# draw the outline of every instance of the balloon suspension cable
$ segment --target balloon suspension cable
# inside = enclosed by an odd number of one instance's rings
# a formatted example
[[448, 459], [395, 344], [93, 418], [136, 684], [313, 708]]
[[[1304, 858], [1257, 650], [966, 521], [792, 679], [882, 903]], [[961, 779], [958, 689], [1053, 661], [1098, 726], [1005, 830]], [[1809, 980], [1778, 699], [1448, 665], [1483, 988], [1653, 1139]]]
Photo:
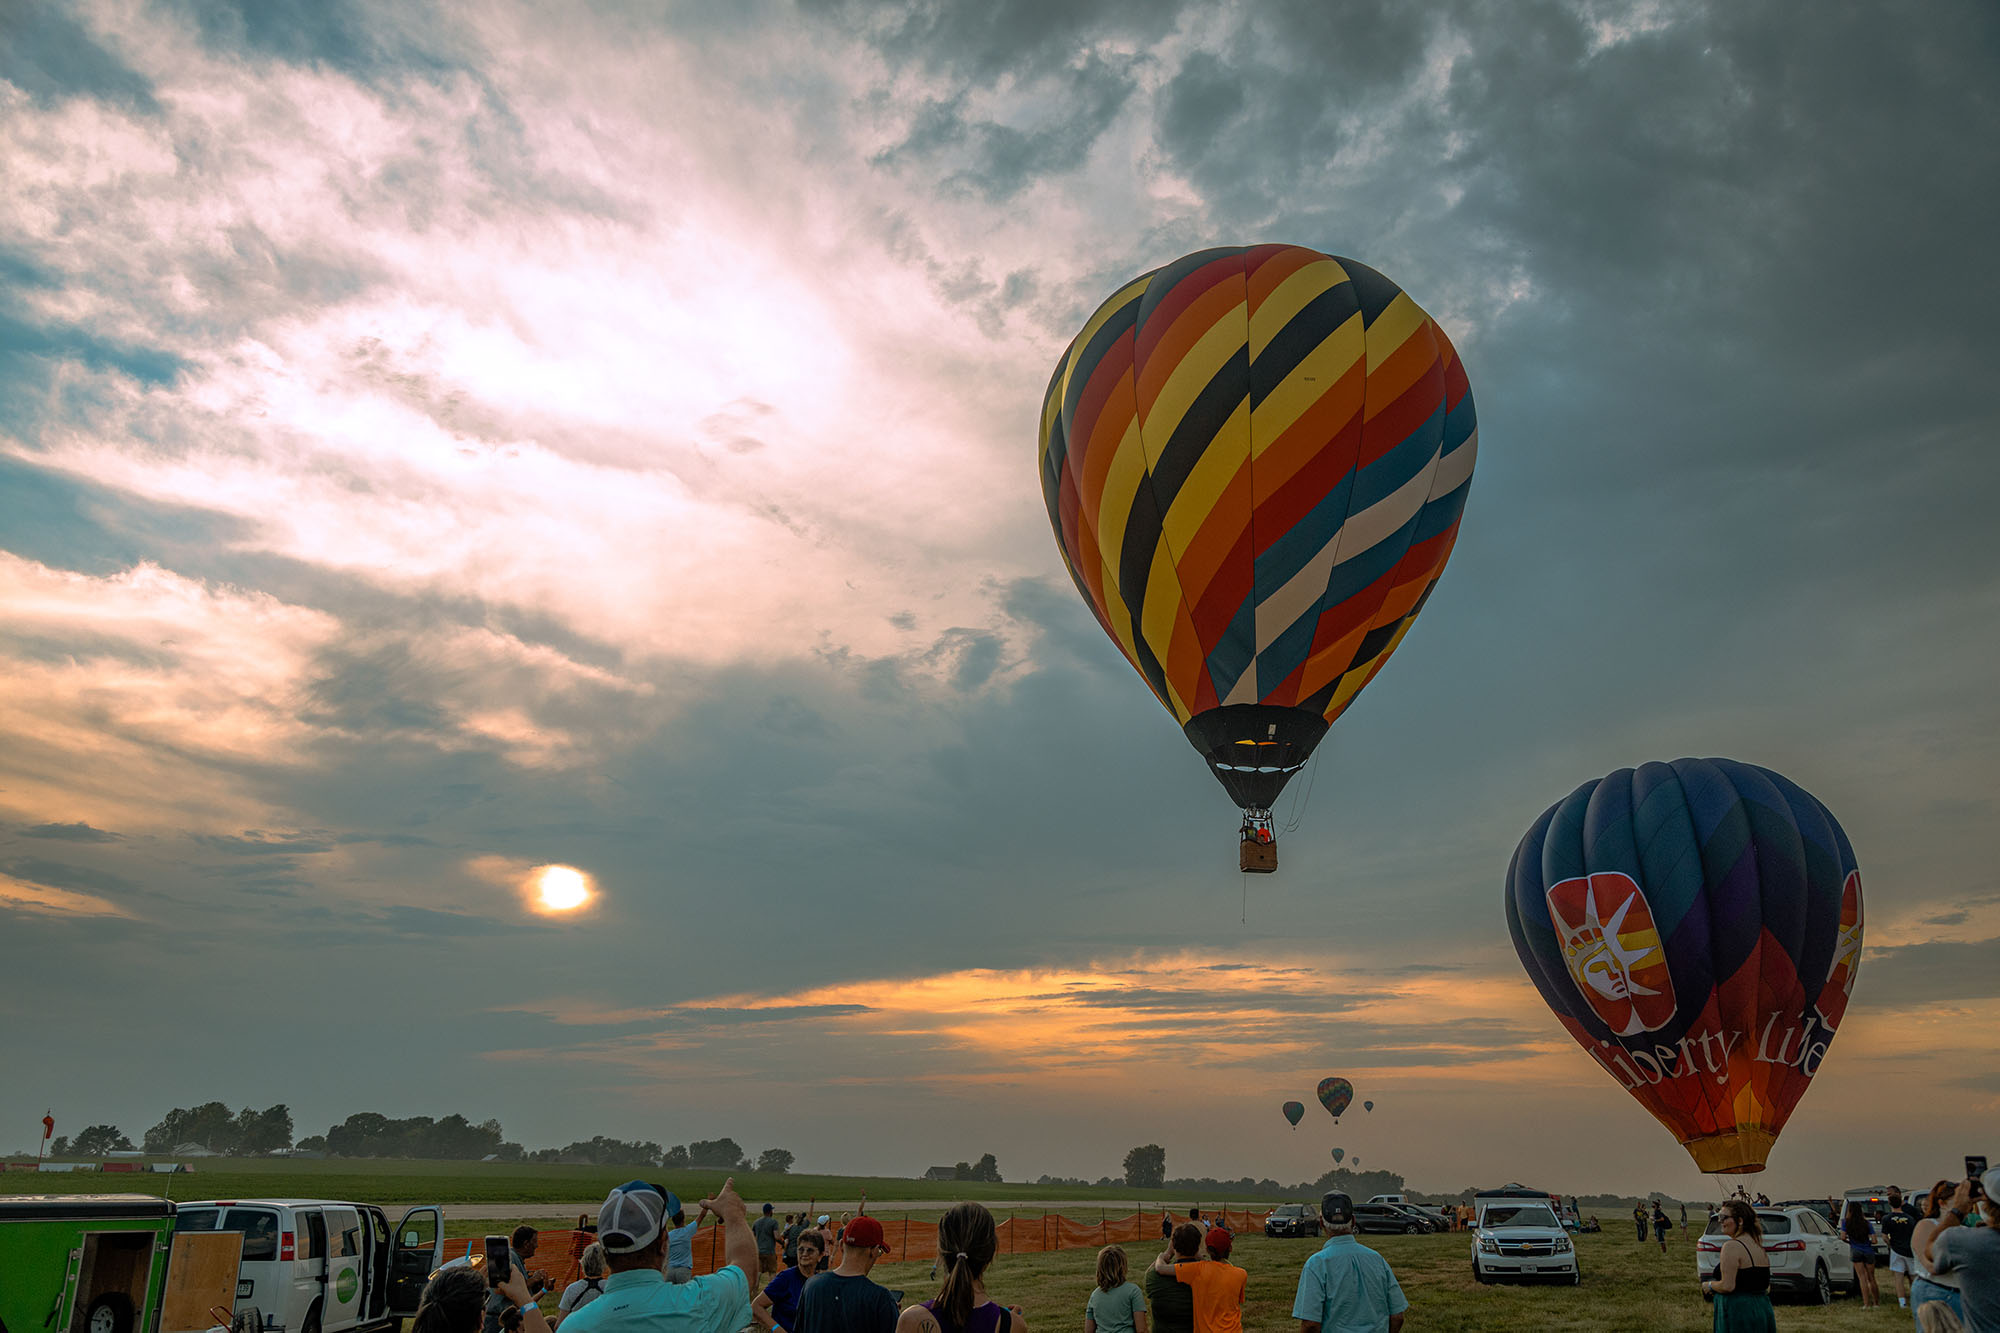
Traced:
[[1297, 830], [1308, 808], [1316, 776], [1319, 754], [1315, 750], [1308, 769], [1308, 780], [1302, 795], [1295, 791], [1291, 811], [1283, 827], [1283, 832], [1291, 833]]

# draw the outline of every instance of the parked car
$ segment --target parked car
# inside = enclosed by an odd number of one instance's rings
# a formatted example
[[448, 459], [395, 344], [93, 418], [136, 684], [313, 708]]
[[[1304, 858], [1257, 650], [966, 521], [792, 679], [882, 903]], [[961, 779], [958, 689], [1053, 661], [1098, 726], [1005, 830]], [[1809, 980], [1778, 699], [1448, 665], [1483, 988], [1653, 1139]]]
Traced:
[[1471, 1250], [1474, 1279], [1483, 1284], [1506, 1279], [1559, 1281], [1574, 1285], [1581, 1282], [1580, 1264], [1571, 1237], [1561, 1223], [1548, 1196], [1498, 1191], [1474, 1195], [1475, 1216]]
[[1373, 1196], [1367, 1201], [1372, 1204], [1404, 1204], [1408, 1202], [1406, 1195], [1401, 1193], [1387, 1193]]
[[[1828, 1304], [1837, 1290], [1858, 1291], [1858, 1281], [1846, 1241], [1811, 1203], [1755, 1209], [1763, 1234], [1762, 1242], [1771, 1262], [1771, 1291], [1799, 1295], [1818, 1304]], [[1696, 1244], [1697, 1281], [1712, 1281], [1719, 1275], [1723, 1237], [1719, 1222], [1712, 1222]]]
[[1432, 1234], [1442, 1229], [1441, 1219], [1434, 1213], [1426, 1211], [1419, 1206], [1406, 1204], [1392, 1204], [1387, 1205], [1420, 1224], [1425, 1234]]
[[1409, 1214], [1402, 1205], [1367, 1203], [1354, 1205], [1355, 1218], [1357, 1230], [1364, 1233], [1385, 1234], [1422, 1234], [1428, 1232], [1429, 1226], [1422, 1218]]
[[267, 1328], [291, 1333], [340, 1333], [414, 1315], [425, 1283], [442, 1260], [442, 1208], [432, 1205], [409, 1208], [393, 1232], [381, 1208], [343, 1201], [248, 1199], [189, 1202], [178, 1205], [176, 1232], [235, 1231], [244, 1235], [234, 1309], [259, 1308]]
[[1313, 1207], [1303, 1204], [1285, 1204], [1273, 1209], [1264, 1222], [1264, 1234], [1268, 1237], [1315, 1237], [1319, 1234], [1318, 1213]]

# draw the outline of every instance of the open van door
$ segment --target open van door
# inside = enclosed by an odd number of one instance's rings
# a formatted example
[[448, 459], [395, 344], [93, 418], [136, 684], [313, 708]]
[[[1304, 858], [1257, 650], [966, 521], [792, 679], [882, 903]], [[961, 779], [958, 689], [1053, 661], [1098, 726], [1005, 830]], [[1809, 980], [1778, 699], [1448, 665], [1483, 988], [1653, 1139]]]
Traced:
[[394, 1318], [414, 1317], [429, 1277], [443, 1262], [442, 1207], [427, 1205], [410, 1208], [395, 1229], [389, 1256], [389, 1315]]

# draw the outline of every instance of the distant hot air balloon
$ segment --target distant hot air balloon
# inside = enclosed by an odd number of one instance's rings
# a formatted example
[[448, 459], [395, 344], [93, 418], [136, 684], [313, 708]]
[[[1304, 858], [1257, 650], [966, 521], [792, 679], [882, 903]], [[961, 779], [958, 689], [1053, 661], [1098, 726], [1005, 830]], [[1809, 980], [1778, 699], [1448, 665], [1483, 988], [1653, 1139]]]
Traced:
[[1372, 1113], [1373, 1105], [1372, 1099], [1363, 1101], [1364, 1111]]
[[1284, 1116], [1295, 1129], [1301, 1121], [1306, 1111], [1303, 1103], [1296, 1101], [1286, 1101], [1283, 1105], [1282, 1109]]
[[1777, 773], [1734, 761], [1685, 759], [1622, 770], [1584, 785], [1540, 816], [1517, 848], [1508, 877], [1505, 912], [1518, 955], [1541, 995], [1576, 1041], [1677, 1137], [1704, 1173], [1760, 1172], [1779, 1133], [1825, 1056], [1851, 995], [1862, 947], [1862, 893], [1853, 850], [1838, 823], [1820, 801]]
[[1393, 282], [1367, 266], [1295, 245], [1264, 245], [1199, 251], [1127, 282], [1090, 317], [1058, 362], [1042, 407], [1038, 456], [1047, 512], [1068, 571], [1101, 625], [1181, 727], [1243, 814], [1239, 866], [1247, 872], [1276, 869], [1273, 803], [1341, 713], [1390, 658], [1441, 574], [1455, 539], [1476, 453], [1475, 409], [1461, 361], [1442, 329]]
[[1357, 1156], [1352, 1159], [1352, 1165], [1358, 1168], [1361, 1164], [1361, 1159]]
[[1317, 1088], [1317, 1097], [1321, 1104], [1336, 1121], [1352, 1102], [1353, 1090], [1351, 1083], [1346, 1078], [1328, 1077], [1320, 1081]]
[[1331, 1151], [1332, 1158], [1337, 1164], [1341, 1162], [1344, 1156], [1344, 1150], [1339, 1147], [1334, 1147]]

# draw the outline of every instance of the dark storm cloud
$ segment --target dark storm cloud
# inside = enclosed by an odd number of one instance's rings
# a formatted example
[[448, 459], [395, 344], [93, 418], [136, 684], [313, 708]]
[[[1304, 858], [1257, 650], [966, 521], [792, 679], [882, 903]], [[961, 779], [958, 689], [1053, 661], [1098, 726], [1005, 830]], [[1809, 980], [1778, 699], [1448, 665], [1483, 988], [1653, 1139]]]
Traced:
[[147, 891], [127, 878], [109, 870], [33, 856], [22, 856], [0, 860], [0, 872], [18, 879], [59, 889], [81, 890], [127, 898], [144, 895]]
[[38, 101], [85, 96], [150, 114], [157, 109], [150, 82], [103, 45], [96, 36], [54, 0], [11, 0], [0, 8], [0, 78]]
[[331, 850], [333, 842], [324, 836], [297, 832], [269, 832], [261, 830], [249, 830], [240, 836], [197, 834], [192, 837], [194, 844], [206, 850], [236, 857], [290, 856], [321, 853]]
[[273, 59], [293, 64], [325, 66], [357, 78], [370, 79], [413, 70], [442, 70], [452, 63], [455, 40], [441, 10], [429, 4], [381, 4], [360, 0], [174, 0], [174, 5], [189, 16], [206, 44], [253, 61]]
[[75, 363], [92, 370], [115, 372], [145, 385], [169, 384], [185, 367], [181, 358], [169, 350], [121, 342], [82, 328], [57, 323], [38, 325], [0, 314], [0, 392], [7, 395], [0, 404], [12, 405], [14, 395], [46, 387], [49, 373], [64, 363]]
[[96, 828], [83, 821], [70, 823], [46, 823], [19, 829], [19, 836], [32, 838], [84, 843], [110, 843], [120, 841], [119, 834]]
[[1061, 0], [1001, 0], [985, 5], [963, 5], [937, 0], [908, 4], [887, 0], [808, 0], [803, 9], [830, 17], [870, 39], [888, 60], [951, 73], [971, 83], [985, 83], [1007, 74], [1035, 76], [1070, 66], [1077, 52], [1099, 42], [1118, 41], [1148, 46], [1171, 31], [1178, 17], [1177, 6], [1138, 0], [1109, 0], [1103, 3], [1065, 3]]
[[516, 934], [535, 929], [530, 925], [496, 919], [487, 915], [459, 912], [447, 912], [405, 905], [385, 908], [375, 918], [389, 934], [407, 937], [467, 938], [503, 934]]
[[722, 1028], [769, 1023], [781, 1023], [804, 1018], [839, 1018], [856, 1016], [873, 1012], [868, 1005], [832, 1003], [828, 1004], [777, 1004], [752, 1008], [740, 1008], [694, 1005], [678, 1007], [671, 1015], [670, 1028], [698, 1028], [713, 1026]]
[[1186, 1015], [1211, 1015], [1265, 1007], [1283, 1013], [1338, 1014], [1381, 999], [1381, 995], [1339, 994], [1304, 988], [1247, 987], [1235, 989], [1166, 989], [1139, 987], [1092, 987], [1067, 991], [1030, 994], [1019, 998], [1031, 1002], [1052, 1002], [1060, 1007], [1105, 1008], [1164, 1011]]
[[2000, 967], [1994, 963], [2000, 956], [2000, 937], [1975, 941], [1936, 941], [1867, 951], [1857, 991], [1871, 1004], [1901, 1008], [2000, 998]]
[[1136, 85], [1130, 62], [1115, 62], [1092, 55], [1079, 66], [1046, 77], [1052, 85], [1028, 127], [968, 118], [963, 97], [931, 103], [917, 114], [904, 141], [875, 157], [875, 165], [893, 168], [907, 164], [930, 166], [942, 157], [963, 158], [965, 163], [945, 178], [950, 187], [972, 190], [991, 203], [1004, 203], [1041, 178], [1080, 168], [1096, 142], [1124, 108]]

